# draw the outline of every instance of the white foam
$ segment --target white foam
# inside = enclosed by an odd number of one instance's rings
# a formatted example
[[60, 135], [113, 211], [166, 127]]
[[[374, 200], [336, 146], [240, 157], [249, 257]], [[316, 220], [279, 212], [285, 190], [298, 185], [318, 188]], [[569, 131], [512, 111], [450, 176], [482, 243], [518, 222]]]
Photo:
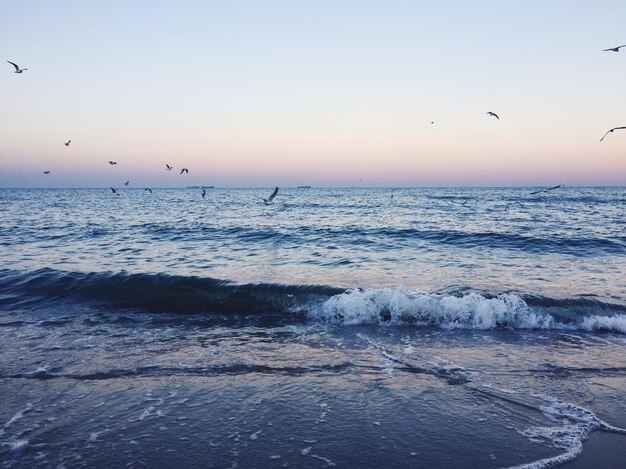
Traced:
[[28, 446], [29, 440], [27, 439], [21, 438], [23, 439], [13, 439], [9, 440], [6, 444], [10, 447], [10, 451], [14, 452], [18, 452], [22, 450], [27, 446]]
[[41, 366], [34, 370], [29, 372], [24, 373], [25, 376], [34, 377], [47, 373], [50, 368], [49, 366], [45, 365]]
[[20, 411], [18, 412], [8, 421], [0, 428], [0, 436], [1, 436], [6, 432], [4, 431], [14, 423], [23, 418], [24, 414], [33, 408], [33, 406], [31, 403], [27, 403], [26, 407]]
[[595, 331], [602, 330], [626, 333], [626, 315], [617, 315], [615, 316], [593, 316], [585, 318], [584, 319], [581, 324], [581, 329], [591, 331]]
[[408, 291], [403, 288], [384, 288], [385, 289], [350, 290], [342, 294], [332, 297], [311, 313], [314, 317], [327, 321], [348, 324], [399, 324], [414, 323], [418, 325], [438, 326], [446, 328], [462, 328], [489, 329], [501, 324], [519, 325], [523, 324], [529, 327], [547, 328], [551, 326], [552, 319], [548, 314], [538, 315], [516, 294], [504, 294], [494, 298], [486, 298], [476, 293], [470, 293], [461, 297]]
[[591, 411], [573, 404], [564, 402], [549, 396], [534, 396], [546, 400], [549, 405], [538, 407], [544, 415], [550, 420], [561, 425], [550, 427], [532, 427], [521, 432], [519, 432], [534, 442], [548, 442], [557, 448], [565, 450], [562, 454], [514, 467], [518, 469], [542, 469], [559, 465], [572, 460], [579, 456], [583, 449], [583, 443], [593, 431], [601, 429], [609, 432], [626, 434], [626, 429], [615, 427], [601, 420]]
[[601, 316], [595, 315], [582, 318], [579, 322], [573, 321], [561, 322], [544, 308], [528, 305], [520, 295], [506, 292], [489, 298], [472, 291], [461, 296], [413, 291], [400, 288], [364, 289], [353, 289], [332, 297], [321, 304], [310, 308], [308, 314], [310, 319], [344, 325], [408, 325], [438, 327], [445, 329], [468, 329], [485, 330], [506, 326], [522, 329], [608, 330], [626, 333], [626, 315]]
[[155, 407], [153, 406], [148, 406], [150, 407], [146, 408], [138, 418], [137, 420], [141, 421], [148, 417], [152, 415], [156, 415], [154, 413]]
[[336, 466], [336, 464], [328, 458], [314, 454], [310, 454], [310, 457], [313, 458], [320, 460], [326, 463], [326, 467], [332, 467]]

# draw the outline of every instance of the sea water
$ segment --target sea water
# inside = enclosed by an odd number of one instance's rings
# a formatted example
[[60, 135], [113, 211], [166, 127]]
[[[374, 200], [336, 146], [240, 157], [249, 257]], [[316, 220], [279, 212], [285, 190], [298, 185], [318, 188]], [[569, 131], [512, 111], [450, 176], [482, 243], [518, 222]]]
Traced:
[[625, 188], [564, 188], [534, 195], [526, 188], [281, 189], [271, 206], [255, 197], [268, 197], [271, 189], [209, 189], [203, 199], [198, 189], [119, 189], [117, 197], [108, 189], [0, 190], [0, 457], [4, 466], [295, 467], [486, 467], [619, 464], [626, 458], [626, 196]]

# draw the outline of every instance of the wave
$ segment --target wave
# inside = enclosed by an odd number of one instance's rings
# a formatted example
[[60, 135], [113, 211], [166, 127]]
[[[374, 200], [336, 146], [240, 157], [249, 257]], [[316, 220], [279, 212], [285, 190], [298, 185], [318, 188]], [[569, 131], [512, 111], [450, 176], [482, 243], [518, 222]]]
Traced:
[[63, 300], [92, 302], [123, 308], [138, 308], [153, 312], [196, 313], [281, 313], [294, 310], [299, 305], [337, 294], [345, 289], [322, 286], [267, 284], [253, 284], [241, 285], [225, 280], [209, 278], [178, 276], [162, 274], [137, 274], [101, 272], [95, 273], [65, 272], [46, 268], [29, 273], [24, 273], [8, 270], [0, 270], [0, 306], [14, 306], [23, 307]]
[[184, 366], [172, 367], [157, 364], [126, 369], [116, 369], [100, 370], [82, 373], [64, 373], [59, 369], [49, 370], [45, 366], [30, 372], [4, 375], [0, 375], [1, 379], [12, 378], [17, 378], [41, 380], [49, 380], [62, 378], [82, 381], [91, 380], [96, 381], [127, 377], [161, 377], [184, 376], [205, 376], [228, 375], [259, 374], [300, 376], [307, 374], [332, 374], [343, 373], [357, 366], [350, 362], [342, 362], [337, 364], [302, 366], [290, 366], [276, 367], [256, 364], [236, 363], [227, 365], [205, 366]]
[[516, 292], [486, 292], [463, 288], [452, 288], [432, 293], [407, 290], [401, 287], [373, 289], [348, 289], [322, 285], [239, 284], [219, 279], [158, 274], [96, 273], [64, 272], [46, 268], [27, 273], [5, 269], [0, 271], [0, 308], [6, 311], [25, 308], [48, 307], [63, 309], [59, 304], [74, 303], [151, 312], [220, 314], [239, 317], [250, 316], [265, 318], [267, 324], [288, 321], [310, 321], [344, 326], [348, 325], [428, 327], [484, 330], [504, 328], [525, 329], [551, 329], [626, 332], [626, 305], [608, 303], [588, 297], [561, 299]]
[[388, 236], [394, 237], [398, 236], [422, 239], [443, 244], [452, 245], [456, 247], [485, 247], [521, 250], [541, 254], [545, 254], [551, 252], [586, 257], [594, 254], [598, 255], [607, 254], [626, 254], [626, 237], [618, 237], [613, 239], [605, 238], [584, 238], [562, 237], [553, 236], [548, 238], [508, 233], [488, 232], [469, 232], [449, 230], [383, 229], [383, 233]]
[[[374, 249], [388, 250], [390, 244], [412, 245], [422, 243], [468, 249], [482, 248], [511, 250], [544, 255], [553, 253], [581, 257], [588, 257], [608, 255], [626, 256], [626, 236], [582, 236], [523, 234], [502, 231], [450, 229], [435, 229], [424, 225], [417, 227], [399, 227], [369, 228], [356, 225], [349, 225], [339, 228], [334, 227], [298, 226], [278, 228], [271, 226], [217, 226], [200, 222], [184, 224], [172, 224], [147, 222], [133, 225], [115, 234], [132, 237], [136, 235], [157, 242], [202, 242], [206, 241], [255, 245], [259, 244], [305, 246], [327, 242], [331, 239], [340, 246], [370, 246]], [[19, 246], [35, 242], [90, 241], [111, 236], [113, 231], [110, 227], [97, 225], [69, 226], [64, 232], [61, 227], [20, 228], [17, 236], [15, 226], [0, 228], [0, 246]]]
[[341, 228], [323, 228], [308, 226], [280, 230], [269, 227], [221, 227], [199, 224], [187, 227], [149, 223], [135, 226], [131, 229], [139, 230], [155, 239], [167, 239], [171, 241], [215, 239], [221, 238], [242, 243], [276, 242], [299, 245], [331, 239], [349, 245], [386, 245], [390, 242], [408, 242], [423, 241], [436, 244], [467, 248], [488, 248], [517, 250], [544, 255], [548, 253], [554, 253], [585, 257], [596, 255], [626, 255], [626, 236], [602, 237], [578, 237], [556, 236], [544, 237], [502, 232], [447, 230], [420, 228], [365, 228], [357, 226], [348, 226]]
[[515, 293], [481, 293], [469, 290], [447, 293], [412, 292], [402, 288], [384, 288], [380, 289], [353, 289], [332, 297], [309, 312], [311, 318], [327, 322], [354, 325], [358, 324], [381, 325], [408, 325], [449, 329], [469, 329], [482, 330], [502, 328], [537, 329], [576, 329], [590, 331], [613, 331], [626, 333], [626, 306], [607, 303], [588, 298], [558, 299]]

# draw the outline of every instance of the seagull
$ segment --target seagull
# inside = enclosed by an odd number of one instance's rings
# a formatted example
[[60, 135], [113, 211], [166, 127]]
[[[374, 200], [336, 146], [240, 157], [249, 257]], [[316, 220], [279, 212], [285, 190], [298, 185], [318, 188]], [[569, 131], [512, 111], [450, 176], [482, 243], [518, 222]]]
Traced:
[[265, 205], [269, 205], [273, 203], [273, 200], [277, 194], [279, 189], [280, 188], [276, 187], [271, 195], [267, 199], [260, 197], [257, 196], [256, 198], [258, 198], [264, 201]]
[[166, 169], [167, 171], [171, 171], [173, 168], [173, 167], [166, 163]]
[[610, 133], [611, 133], [615, 130], [626, 129], [626, 127], [615, 127], [606, 132], [604, 136], [601, 138], [600, 142], [602, 142], [606, 136]]
[[562, 186], [560, 183], [559, 185], [544, 189], [536, 191], [530, 193], [530, 195], [533, 195], [541, 193], [546, 192], [560, 188]]
[[14, 66], [15, 68], [15, 72], [13, 73], [17, 73], [21, 74], [24, 71], [29, 69], [23, 68], [25, 69], [20, 69], [18, 65], [14, 63], [7, 60], [7, 62]]
[[114, 161], [109, 161], [109, 163], [108, 161], [109, 165], [115, 165], [118, 163]]
[[201, 194], [204, 199], [206, 195], [206, 191], [207, 190], [203, 189]]
[[111, 187], [111, 192], [112, 190], [113, 195], [119, 195], [116, 190], [117, 189], [115, 189]]
[[188, 174], [189, 172], [187, 168], [182, 168], [180, 172], [180, 174], [186, 173]]
[[[619, 49], [623, 47], [626, 47], [626, 45], [621, 45], [613, 48], [609, 48], [602, 51], [610, 51], [619, 52]], [[19, 73], [21, 72], [16, 72]]]
[[499, 120], [499, 116], [495, 113], [490, 111], [485, 114], [495, 117]]
[[50, 172], [51, 171], [47, 170], [42, 173], [44, 174], [50, 174]]
[[152, 190], [149, 188], [145, 188], [144, 191], [150, 191], [148, 192], [152, 193]]
[[71, 143], [71, 139], [69, 140], [68, 141], [64, 143], [64, 145], [69, 147], [70, 143]]
[[129, 184], [129, 181], [127, 181], [123, 184], [126, 186], [130, 185]]
[[513, 202], [509, 202], [505, 207], [505, 211], [508, 210], [509, 206], [514, 204], [518, 204], [520, 207], [524, 208], [524, 206], [521, 202], [515, 201]]

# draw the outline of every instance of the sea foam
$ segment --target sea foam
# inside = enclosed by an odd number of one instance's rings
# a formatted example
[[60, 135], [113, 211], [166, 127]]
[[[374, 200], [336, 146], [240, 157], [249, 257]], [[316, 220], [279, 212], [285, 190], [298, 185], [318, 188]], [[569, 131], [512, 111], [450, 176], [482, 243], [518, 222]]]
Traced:
[[557, 399], [549, 396], [534, 396], [548, 401], [546, 405], [539, 408], [546, 418], [555, 423], [555, 426], [539, 426], [528, 428], [520, 433], [536, 443], [547, 442], [553, 446], [565, 450], [558, 455], [514, 467], [516, 469], [542, 469], [563, 464], [578, 457], [583, 452], [583, 443], [593, 431], [601, 430], [613, 433], [626, 434], [626, 429], [619, 428], [611, 425], [598, 418], [592, 411]]
[[470, 329], [483, 330], [506, 327], [525, 329], [558, 329], [607, 330], [626, 333], [626, 314], [600, 315], [587, 315], [582, 311], [572, 317], [562, 317], [552, 314], [549, 307], [527, 303], [521, 295], [513, 293], [501, 293], [492, 297], [473, 292], [460, 295], [455, 295], [409, 291], [401, 288], [365, 289], [353, 289], [332, 297], [310, 310], [308, 314], [311, 319], [346, 325], [408, 325], [438, 327], [446, 329]]

